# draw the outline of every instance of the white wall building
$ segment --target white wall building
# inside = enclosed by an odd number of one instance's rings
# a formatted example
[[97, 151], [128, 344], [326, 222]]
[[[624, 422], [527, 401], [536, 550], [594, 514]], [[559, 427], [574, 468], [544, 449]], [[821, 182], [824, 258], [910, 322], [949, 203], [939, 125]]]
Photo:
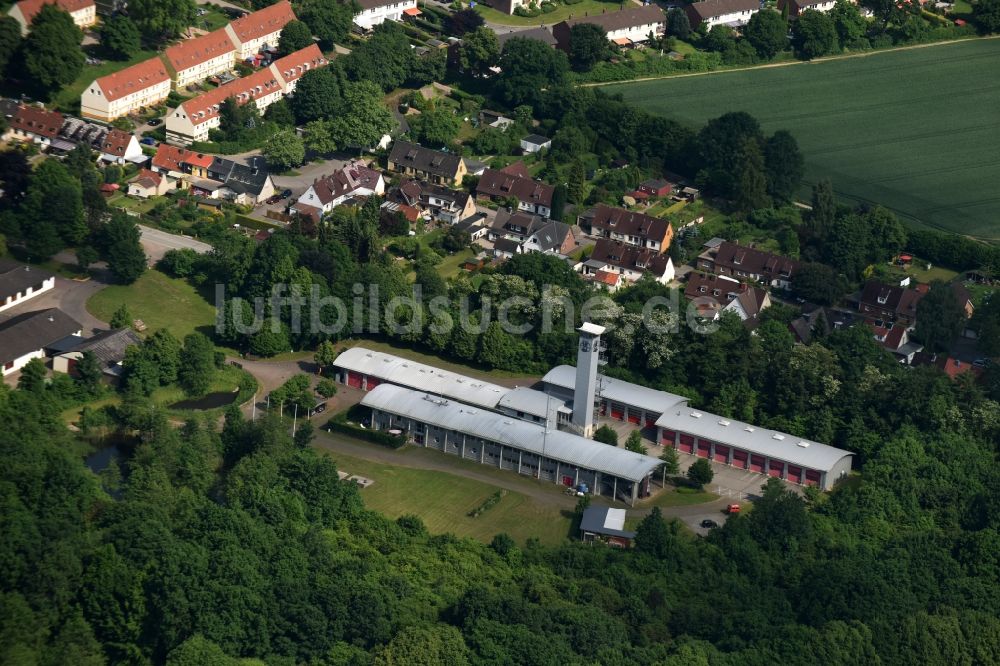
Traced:
[[161, 102], [168, 97], [171, 87], [171, 80], [165, 65], [157, 56], [122, 70], [97, 79], [84, 90], [81, 96], [81, 115], [86, 118], [107, 122]]
[[45, 4], [54, 4], [64, 11], [68, 12], [76, 25], [82, 30], [96, 24], [97, 20], [96, 5], [95, 0], [21, 0], [8, 10], [7, 14], [16, 20], [20, 25], [22, 36], [29, 34], [31, 22]]
[[172, 70], [175, 88], [179, 90], [191, 84], [200, 82], [212, 76], [230, 71], [234, 67], [236, 60], [236, 47], [225, 28], [191, 39], [183, 41], [166, 49], [164, 55]]
[[52, 344], [71, 336], [81, 336], [82, 326], [58, 308], [21, 313], [0, 323], [0, 376], [5, 376], [18, 371], [33, 359], [46, 357], [46, 351]]
[[238, 79], [181, 104], [167, 117], [166, 124], [167, 140], [178, 145], [189, 145], [193, 142], [209, 140], [209, 130], [220, 127], [220, 105], [229, 97], [235, 98], [240, 105], [253, 101], [262, 114], [269, 105], [282, 98], [282, 86], [269, 67], [254, 73], [247, 77]]
[[760, 10], [760, 0], [703, 0], [684, 7], [689, 19], [692, 29], [697, 29], [701, 23], [705, 23], [708, 29], [718, 25], [727, 25], [731, 27], [740, 27], [746, 24], [752, 16]]
[[242, 61], [252, 57], [258, 53], [265, 47], [277, 47], [281, 31], [285, 25], [296, 18], [289, 0], [282, 1], [233, 21], [225, 27], [226, 32], [236, 47], [238, 60]]
[[6, 260], [0, 260], [0, 312], [7, 310], [30, 299], [54, 288], [55, 284], [55, 277], [52, 273], [35, 267]]
[[416, 0], [359, 0], [360, 12], [354, 16], [354, 22], [360, 27], [366, 30], [371, 29], [387, 20], [400, 21], [405, 13], [409, 15], [419, 15]]

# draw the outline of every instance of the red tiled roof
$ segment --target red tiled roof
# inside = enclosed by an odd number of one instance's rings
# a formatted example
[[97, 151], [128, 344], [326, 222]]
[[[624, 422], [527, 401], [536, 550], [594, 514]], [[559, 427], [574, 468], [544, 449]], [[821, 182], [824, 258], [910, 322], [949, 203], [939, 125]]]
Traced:
[[260, 38], [279, 31], [289, 22], [296, 19], [292, 6], [287, 0], [282, 1], [233, 21], [229, 24], [240, 41], [245, 42]]
[[180, 172], [184, 171], [181, 164], [190, 164], [206, 168], [213, 162], [213, 156], [177, 147], [164, 143], [160, 143], [156, 153], [152, 160], [152, 165], [158, 168]]
[[700, 297], [707, 297], [724, 298], [728, 303], [731, 293], [734, 297], [748, 290], [748, 285], [729, 278], [697, 272], [689, 273], [684, 293], [687, 298], [692, 299]]
[[148, 188], [157, 186], [161, 183], [162, 179], [161, 175], [155, 172], [145, 168], [142, 168], [139, 172], [132, 180], [131, 182], [136, 182], [143, 186]]
[[509, 175], [501, 171], [486, 169], [481, 177], [477, 187], [477, 194], [501, 197], [513, 196], [522, 202], [549, 207], [551, 206], [554, 187], [525, 177]]
[[593, 276], [594, 281], [602, 283], [611, 286], [617, 286], [620, 281], [620, 275], [615, 273], [599, 270]]
[[102, 145], [102, 153], [123, 157], [134, 135], [116, 128], [112, 128], [107, 134]]
[[21, 105], [18, 109], [11, 121], [11, 127], [16, 130], [49, 138], [55, 138], [63, 126], [63, 117], [60, 113], [46, 110], [41, 107]]
[[170, 79], [165, 65], [158, 57], [154, 57], [117, 72], [97, 79], [96, 83], [102, 90], [106, 99], [111, 102], [128, 95], [166, 81]]
[[954, 379], [960, 375], [970, 371], [977, 376], [982, 373], [982, 369], [970, 363], [961, 361], [951, 357], [940, 358], [935, 365], [952, 379]]
[[180, 72], [208, 61], [224, 54], [234, 52], [236, 48], [224, 27], [215, 31], [190, 39], [181, 42], [166, 49], [165, 55], [169, 63], [175, 71]]
[[272, 65], [284, 81], [288, 83], [302, 77], [309, 70], [324, 66], [329, 63], [315, 43], [275, 61]]
[[531, 177], [527, 167], [523, 161], [517, 161], [499, 170], [500, 173], [525, 178], [529, 178]]
[[626, 236], [634, 236], [639, 238], [644, 245], [647, 240], [655, 240], [661, 244], [660, 251], [666, 251], [673, 236], [673, 230], [668, 220], [605, 205], [600, 203], [596, 208], [591, 225], [594, 230], [609, 234], [612, 232]]
[[260, 69], [249, 76], [233, 81], [185, 102], [181, 106], [190, 121], [196, 126], [205, 122], [219, 114], [219, 106], [226, 98], [235, 97], [238, 104], [242, 104], [254, 98], [270, 94], [280, 89], [280, 85], [270, 69]]
[[22, 0], [16, 4], [25, 20], [30, 25], [34, 18], [45, 4], [54, 4], [65, 11], [71, 14], [96, 4], [94, 0]]
[[320, 202], [325, 205], [338, 198], [356, 192], [360, 189], [374, 190], [382, 174], [360, 163], [352, 163], [339, 170], [314, 182], [313, 187]]

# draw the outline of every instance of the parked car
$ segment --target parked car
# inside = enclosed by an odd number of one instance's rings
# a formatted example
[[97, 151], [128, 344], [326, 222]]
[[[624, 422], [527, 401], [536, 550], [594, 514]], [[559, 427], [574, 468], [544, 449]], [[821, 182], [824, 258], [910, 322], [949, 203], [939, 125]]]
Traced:
[[310, 416], [320, 414], [324, 412], [326, 408], [326, 402], [322, 403], [318, 403], [313, 409], [310, 414]]
[[273, 204], [278, 203], [281, 199], [282, 198], [278, 195], [276, 194], [266, 199], [266, 203], [269, 204]]
[[281, 192], [280, 198], [284, 199], [288, 198], [292, 196], [292, 190], [290, 189], [286, 189]]
[[156, 144], [156, 140], [152, 137], [145, 137], [140, 140], [141, 144], [149, 146], [152, 146]]
[[732, 503], [727, 506], [725, 512], [731, 515], [740, 513], [740, 505], [736, 503]]
[[710, 519], [706, 519], [701, 521], [700, 525], [702, 528], [709, 529], [717, 528], [719, 524], [715, 521]]
[[152, 118], [154, 119], [150, 119], [147, 123], [149, 126], [154, 127], [161, 125], [163, 121], [159, 118]]

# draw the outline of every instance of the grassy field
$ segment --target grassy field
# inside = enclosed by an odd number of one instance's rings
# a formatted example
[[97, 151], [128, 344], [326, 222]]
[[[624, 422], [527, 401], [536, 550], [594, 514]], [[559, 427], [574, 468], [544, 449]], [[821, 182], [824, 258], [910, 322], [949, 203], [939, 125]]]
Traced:
[[487, 542], [497, 533], [506, 532], [523, 544], [528, 537], [535, 537], [548, 544], [558, 544], [567, 537], [571, 519], [555, 507], [544, 505], [522, 494], [508, 491], [499, 503], [475, 519], [467, 515], [500, 487], [438, 471], [414, 469], [356, 458], [336, 452], [331, 452], [339, 470], [373, 479], [376, 483], [360, 492], [367, 507], [393, 518], [406, 514], [419, 515], [431, 533], [450, 533]]
[[543, 24], [550, 25], [563, 21], [571, 16], [578, 17], [588, 14], [599, 14], [605, 12], [617, 11], [620, 3], [614, 2], [603, 2], [599, 0], [581, 0], [581, 2], [570, 5], [559, 4], [553, 12], [545, 13], [535, 17], [524, 17], [505, 14], [477, 2], [475, 10], [481, 14], [486, 21], [501, 25], [524, 26], [536, 27]]
[[134, 318], [142, 319], [150, 332], [165, 327], [180, 339], [198, 329], [204, 330], [215, 325], [215, 307], [185, 281], [172, 278], [154, 269], [149, 269], [131, 286], [110, 286], [94, 294], [87, 303], [88, 311], [101, 320], [108, 321], [121, 304], [126, 304]]
[[796, 137], [808, 163], [802, 197], [807, 198], [809, 185], [828, 176], [840, 196], [847, 202], [877, 202], [893, 209], [911, 224], [927, 226], [985, 239], [1000, 240], [1000, 154], [998, 147], [1000, 84], [990, 74], [1000, 68], [1000, 40], [972, 40], [929, 47], [876, 53], [869, 56], [614, 85], [604, 90], [617, 92], [644, 109], [698, 126], [728, 111], [747, 111], [759, 119], [766, 133], [787, 128]]

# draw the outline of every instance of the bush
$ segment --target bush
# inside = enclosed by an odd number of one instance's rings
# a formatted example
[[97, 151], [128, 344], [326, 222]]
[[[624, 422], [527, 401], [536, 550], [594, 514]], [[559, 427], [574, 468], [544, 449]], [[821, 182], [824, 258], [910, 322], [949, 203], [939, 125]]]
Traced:
[[316, 392], [320, 395], [327, 398], [333, 397], [337, 392], [337, 384], [331, 379], [321, 379], [316, 386]]
[[491, 494], [477, 507], [469, 512], [466, 516], [474, 518], [478, 517], [483, 513], [498, 504], [506, 494], [506, 490], [501, 489]]

